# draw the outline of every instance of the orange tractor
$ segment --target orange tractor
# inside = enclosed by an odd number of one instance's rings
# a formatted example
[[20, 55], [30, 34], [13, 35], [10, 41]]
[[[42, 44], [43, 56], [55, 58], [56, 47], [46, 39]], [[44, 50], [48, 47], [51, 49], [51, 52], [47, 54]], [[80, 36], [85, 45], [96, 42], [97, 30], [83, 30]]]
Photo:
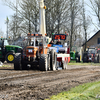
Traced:
[[25, 45], [26, 43], [26, 45], [21, 53], [17, 53], [15, 54], [14, 65], [14, 69], [16, 70], [25, 69], [29, 69], [29, 67], [35, 68], [34, 67], [34, 66], [38, 66], [41, 71], [54, 70], [56, 70], [57, 55], [55, 50], [53, 48], [51, 51], [47, 45], [47, 37], [45, 36], [46, 32], [45, 17], [45, 12], [46, 6], [44, 6], [44, 0], [38, 0], [39, 4], [40, 20], [39, 24], [40, 28], [40, 32], [39, 33], [41, 34], [28, 34], [27, 39]]
[[30, 67], [33, 68], [37, 66], [41, 71], [56, 70], [57, 55], [55, 50], [53, 48], [51, 51], [47, 45], [47, 41], [45, 36], [42, 36], [42, 34], [28, 34], [27, 39], [24, 41], [26, 41], [26, 45], [21, 53], [17, 53], [15, 54], [14, 67], [15, 70], [19, 70], [23, 69], [26, 70], [30, 68]]

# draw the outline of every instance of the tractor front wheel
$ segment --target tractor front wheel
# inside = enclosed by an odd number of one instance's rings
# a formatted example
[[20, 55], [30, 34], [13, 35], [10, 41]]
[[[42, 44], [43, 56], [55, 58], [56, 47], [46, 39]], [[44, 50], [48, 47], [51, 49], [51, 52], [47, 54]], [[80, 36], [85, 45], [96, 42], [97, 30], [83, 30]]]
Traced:
[[25, 70], [29, 70], [29, 68], [25, 62], [22, 62], [22, 69]]
[[76, 62], [80, 62], [80, 56], [78, 56], [80, 55], [76, 56]]
[[53, 71], [57, 69], [56, 66], [57, 68], [57, 56], [56, 51], [52, 49], [51, 51], [50, 60], [50, 67], [52, 71], [53, 69]]
[[62, 65], [62, 69], [66, 69], [66, 62], [63, 62]]
[[95, 56], [94, 59], [94, 63], [99, 63], [99, 55], [97, 56]]
[[9, 63], [13, 63], [14, 62], [15, 54], [14, 56], [13, 52], [10, 52], [6, 54], [5, 60]]

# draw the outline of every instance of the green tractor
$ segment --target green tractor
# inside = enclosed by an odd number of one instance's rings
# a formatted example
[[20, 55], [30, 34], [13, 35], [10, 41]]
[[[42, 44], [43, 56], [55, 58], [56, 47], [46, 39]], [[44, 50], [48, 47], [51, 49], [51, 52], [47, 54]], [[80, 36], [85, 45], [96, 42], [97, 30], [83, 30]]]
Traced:
[[0, 61], [2, 62], [7, 61], [7, 63], [13, 63], [15, 56], [14, 57], [15, 53], [20, 53], [22, 51], [22, 47], [13, 45], [9, 45], [8, 40], [3, 38], [0, 38]]
[[72, 51], [70, 51], [70, 56], [71, 60], [73, 60], [77, 62], [80, 62], [80, 56], [78, 52], [77, 51], [77, 47], [73, 46], [75, 47], [72, 47]]

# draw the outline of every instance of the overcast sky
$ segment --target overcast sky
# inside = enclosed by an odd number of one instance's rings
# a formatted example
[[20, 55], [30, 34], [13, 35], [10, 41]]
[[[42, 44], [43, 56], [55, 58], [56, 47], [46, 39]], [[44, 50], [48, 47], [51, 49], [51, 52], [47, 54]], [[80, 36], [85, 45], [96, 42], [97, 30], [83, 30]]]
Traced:
[[6, 26], [8, 25], [5, 24], [7, 16], [10, 18], [10, 16], [15, 12], [8, 7], [3, 4], [1, 0], [0, 1], [0, 28], [4, 33], [5, 35], [6, 33]]
[[[14, 11], [8, 7], [3, 4], [2, 1], [3, 0], [0, 0], [0, 28], [4, 33], [6, 36], [6, 26], [8, 26], [4, 23], [7, 21], [5, 21], [8, 15], [9, 21], [11, 16], [14, 12]], [[93, 26], [89, 29], [92, 29], [88, 32], [90, 32], [90, 37], [94, 34], [96, 34], [94, 33], [98, 30], [94, 31], [93, 31], [95, 27]], [[87, 7], [86, 11], [87, 9], [87, 14], [90, 14], [88, 13], [93, 11], [88, 8], [90, 7]], [[96, 23], [96, 19], [97, 18], [93, 17], [92, 18], [94, 22], [95, 23]], [[88, 3], [86, 4], [89, 4], [89, 0], [84, 0]]]

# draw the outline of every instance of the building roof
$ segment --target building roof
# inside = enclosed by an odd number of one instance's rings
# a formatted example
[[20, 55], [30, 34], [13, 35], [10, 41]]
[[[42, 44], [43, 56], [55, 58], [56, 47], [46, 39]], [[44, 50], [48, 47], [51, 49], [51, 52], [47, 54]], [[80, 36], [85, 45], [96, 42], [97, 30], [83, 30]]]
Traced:
[[[96, 35], [100, 32], [100, 30], [94, 34], [87, 42], [89, 41]], [[84, 46], [86, 42], [82, 45], [83, 46]]]

